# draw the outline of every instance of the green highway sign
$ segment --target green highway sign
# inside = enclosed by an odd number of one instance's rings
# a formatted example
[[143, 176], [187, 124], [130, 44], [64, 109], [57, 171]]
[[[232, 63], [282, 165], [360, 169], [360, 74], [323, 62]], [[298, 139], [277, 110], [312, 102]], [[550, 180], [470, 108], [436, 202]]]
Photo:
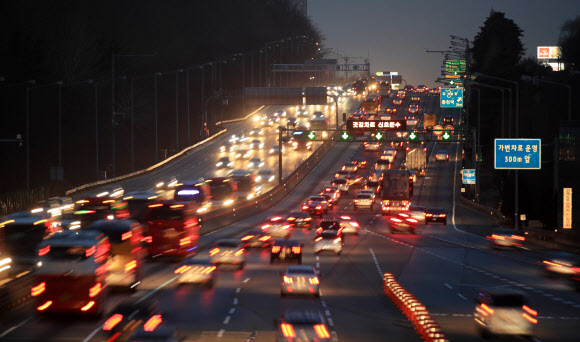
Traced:
[[442, 139], [445, 140], [449, 140], [451, 136], [449, 132], [446, 132], [442, 135]]
[[446, 67], [446, 71], [448, 72], [452, 72], [465, 73], [466, 69], [466, 65], [465, 60], [448, 60], [445, 65]]
[[418, 135], [414, 132], [412, 132], [408, 135], [409, 139], [409, 140], [413, 141], [417, 139]]
[[378, 132], [375, 136], [375, 137], [377, 140], [381, 140], [383, 136], [384, 135], [380, 132]]
[[308, 137], [311, 141], [312, 140], [316, 138], [316, 133], [314, 131], [310, 131], [308, 135]]
[[348, 140], [349, 138], [349, 136], [348, 132], [343, 132], [341, 136], [342, 139], [344, 140]]

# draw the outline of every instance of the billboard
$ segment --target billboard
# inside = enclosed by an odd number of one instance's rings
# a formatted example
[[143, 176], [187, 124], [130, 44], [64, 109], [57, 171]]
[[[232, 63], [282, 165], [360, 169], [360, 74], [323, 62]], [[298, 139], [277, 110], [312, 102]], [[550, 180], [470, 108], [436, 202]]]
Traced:
[[538, 46], [537, 49], [537, 59], [558, 59], [561, 55], [560, 51], [560, 47], [556, 46]]

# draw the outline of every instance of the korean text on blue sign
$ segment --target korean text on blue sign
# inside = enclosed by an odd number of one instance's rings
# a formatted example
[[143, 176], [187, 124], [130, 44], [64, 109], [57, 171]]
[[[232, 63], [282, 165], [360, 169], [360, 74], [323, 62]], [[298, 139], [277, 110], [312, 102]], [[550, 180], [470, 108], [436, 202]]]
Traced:
[[494, 169], [541, 169], [541, 139], [494, 139]]
[[462, 172], [462, 183], [465, 184], [474, 184], [476, 183], [475, 174], [475, 169], [463, 169]]
[[450, 108], [463, 107], [463, 88], [442, 88], [440, 94], [440, 107], [444, 108], [445, 107]]

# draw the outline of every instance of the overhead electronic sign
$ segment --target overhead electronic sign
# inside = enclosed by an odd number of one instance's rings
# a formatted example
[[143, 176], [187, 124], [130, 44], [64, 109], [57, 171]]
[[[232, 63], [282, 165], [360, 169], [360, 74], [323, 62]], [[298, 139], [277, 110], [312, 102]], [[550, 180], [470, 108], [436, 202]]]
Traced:
[[353, 119], [348, 119], [347, 122], [347, 130], [366, 131], [374, 131], [378, 130], [385, 131], [406, 131], [407, 129], [406, 120], [375, 120]]

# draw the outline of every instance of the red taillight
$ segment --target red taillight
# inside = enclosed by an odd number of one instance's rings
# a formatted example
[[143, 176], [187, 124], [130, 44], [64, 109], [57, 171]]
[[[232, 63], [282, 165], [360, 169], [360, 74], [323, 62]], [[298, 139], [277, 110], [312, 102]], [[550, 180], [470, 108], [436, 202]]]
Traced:
[[173, 209], [177, 208], [181, 208], [185, 206], [182, 204], [177, 204], [176, 205], [172, 205], [169, 207]]
[[91, 309], [95, 304], [95, 302], [93, 301], [91, 301], [83, 307], [82, 306], [81, 311], [87, 311]]
[[191, 237], [186, 237], [181, 239], [180, 240], [179, 245], [181, 246], [185, 246], [191, 244]]
[[394, 222], [402, 222], [402, 220], [395, 218], [391, 218], [390, 220]]
[[184, 265], [182, 266], [177, 269], [176, 269], [174, 273], [177, 274], [182, 274], [188, 270], [192, 268], [190, 267], [192, 266]]
[[309, 283], [312, 284], [319, 284], [319, 281], [317, 277], [313, 277], [315, 278], [309, 278]]
[[287, 220], [289, 221], [293, 221], [297, 219], [294, 217], [288, 217]]
[[209, 254], [210, 256], [214, 256], [215, 254], [219, 253], [219, 248], [215, 248], [211, 250], [210, 250]]
[[523, 305], [522, 308], [528, 313], [532, 315], [537, 316], [537, 311], [530, 308], [526, 305]]
[[98, 295], [101, 291], [102, 290], [102, 286], [101, 283], [97, 283], [97, 284], [90, 288], [89, 291], [89, 297], [93, 298], [94, 297]]
[[269, 236], [264, 236], [259, 239], [261, 241], [266, 241], [271, 239], [271, 237]]
[[307, 205], [303, 205], [302, 208], [303, 210], [307, 210], [308, 208], [308, 206]]
[[50, 245], [47, 246], [43, 248], [39, 249], [38, 255], [41, 256], [43, 256], [49, 253], [50, 251]]
[[536, 318], [532, 317], [526, 313], [523, 313], [522, 315], [525, 319], [534, 324], [537, 324], [538, 320]]
[[516, 235], [511, 235], [511, 238], [516, 240], [525, 241], [525, 237], [520, 236]]
[[301, 247], [299, 246], [293, 246], [292, 249], [292, 253], [297, 254], [301, 253]]
[[505, 240], [505, 237], [500, 235], [492, 234], [492, 239], [501, 240]]
[[209, 266], [205, 268], [200, 272], [203, 274], [209, 274], [213, 272], [216, 268], [216, 266]]
[[147, 236], [143, 238], [142, 241], [146, 242], [147, 243], [152, 243], [152, 236]]
[[122, 241], [124, 241], [132, 237], [132, 232], [125, 232], [127, 233], [123, 233], [122, 236]]
[[284, 279], [284, 283], [288, 284], [292, 284], [293, 283], [293, 279], [290, 277], [284, 276], [283, 281]]
[[148, 206], [150, 208], [160, 207], [164, 205], [162, 204], [153, 204]]
[[162, 323], [162, 319], [161, 315], [153, 315], [144, 325], [144, 330], [149, 332], [154, 331], [157, 326]]
[[494, 310], [492, 309], [484, 303], [482, 303], [481, 306], [482, 309], [489, 314], [493, 314], [494, 312]]
[[330, 336], [329, 332], [328, 331], [325, 326], [326, 325], [320, 324], [316, 324], [314, 327], [315, 331], [319, 338], [329, 338]]
[[266, 224], [261, 227], [262, 230], [266, 230], [268, 228], [272, 226], [270, 224]]
[[96, 246], [93, 246], [85, 250], [86, 253], [86, 256], [87, 258], [93, 255], [96, 251]]
[[133, 260], [129, 262], [125, 265], [124, 271], [125, 269], [125, 273], [127, 273], [133, 270], [137, 267], [137, 261], [135, 260]]
[[43, 282], [38, 285], [34, 287], [31, 288], [31, 296], [37, 296], [44, 292], [46, 288], [46, 286], [45, 282]]
[[123, 317], [124, 316], [120, 314], [116, 314], [107, 319], [103, 325], [103, 330], [108, 331], [112, 330], [118, 323], [122, 321]]
[[239, 249], [239, 250], [235, 252], [235, 256], [239, 256], [243, 254], [244, 253], [244, 249]]
[[281, 246], [273, 246], [271, 250], [272, 253], [279, 253], [281, 250]]
[[305, 217], [304, 221], [310, 221], [313, 219], [310, 217], [306, 218]]
[[284, 336], [284, 337], [289, 338], [293, 338], [296, 336], [293, 328], [291, 324], [283, 323], [281, 325], [281, 329]]
[[52, 305], [53, 302], [52, 301], [48, 301], [42, 305], [38, 307], [37, 308], [38, 311], [42, 311], [46, 309], [51, 305]]
[[315, 240], [315, 242], [317, 242], [323, 239], [321, 238], [323, 237], [317, 237]]

